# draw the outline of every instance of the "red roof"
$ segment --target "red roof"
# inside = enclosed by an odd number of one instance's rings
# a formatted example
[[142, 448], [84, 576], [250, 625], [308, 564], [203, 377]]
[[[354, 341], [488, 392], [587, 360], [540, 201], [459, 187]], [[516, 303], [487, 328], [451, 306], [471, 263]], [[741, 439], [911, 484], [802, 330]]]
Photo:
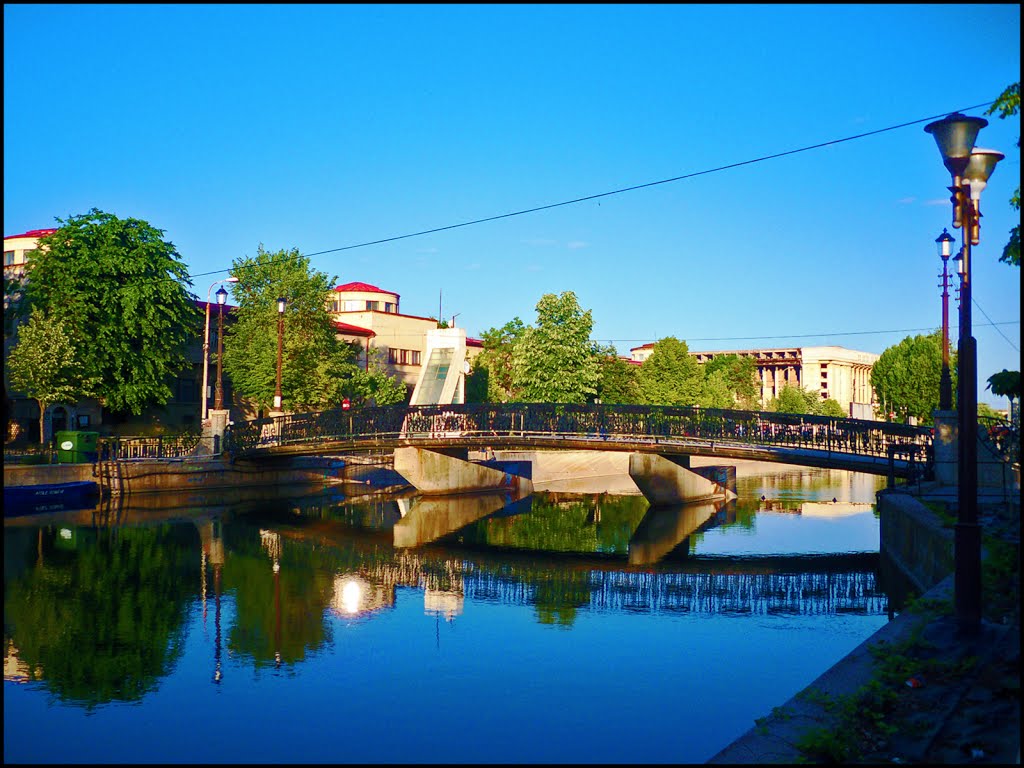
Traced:
[[398, 298], [399, 294], [385, 290], [367, 283], [359, 282], [351, 282], [346, 284], [335, 287], [333, 291], [340, 292], [372, 292], [392, 294]]
[[467, 346], [474, 347], [483, 347], [483, 343], [482, 340], [469, 337], [467, 337], [466, 342]]
[[361, 336], [372, 337], [376, 335], [374, 331], [335, 320], [334, 325], [338, 332]]
[[41, 238], [49, 235], [55, 232], [56, 228], [46, 228], [40, 229], [29, 230], [23, 233], [19, 234], [5, 236], [4, 239], [23, 238]]

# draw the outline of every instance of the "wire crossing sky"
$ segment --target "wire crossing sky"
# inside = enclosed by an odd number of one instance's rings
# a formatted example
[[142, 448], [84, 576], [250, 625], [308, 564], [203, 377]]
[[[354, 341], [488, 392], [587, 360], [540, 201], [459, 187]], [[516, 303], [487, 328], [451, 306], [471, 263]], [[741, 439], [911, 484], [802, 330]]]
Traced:
[[[9, 236], [94, 209], [145, 220], [165, 232], [197, 279], [221, 273], [258, 250], [296, 249], [336, 282], [362, 281], [400, 294], [403, 313], [457, 319], [472, 337], [517, 318], [530, 325], [542, 295], [572, 290], [594, 319], [592, 338], [615, 340], [619, 353], [672, 334], [695, 349], [832, 344], [879, 353], [908, 335], [940, 327], [941, 306], [935, 238], [951, 224], [947, 173], [924, 125], [948, 105], [978, 117], [1020, 73], [1020, 10], [1018, 5], [5, 5], [4, 10], [4, 227]], [[979, 394], [991, 373], [1020, 367], [1020, 271], [997, 260], [1019, 215], [1008, 202], [1019, 181], [1019, 118], [989, 117], [978, 144], [1005, 153], [984, 193], [981, 243], [974, 249], [973, 296], [986, 323], [977, 322]], [[958, 50], [971, 50], [971, 67], [944, 64], [953, 30]]]

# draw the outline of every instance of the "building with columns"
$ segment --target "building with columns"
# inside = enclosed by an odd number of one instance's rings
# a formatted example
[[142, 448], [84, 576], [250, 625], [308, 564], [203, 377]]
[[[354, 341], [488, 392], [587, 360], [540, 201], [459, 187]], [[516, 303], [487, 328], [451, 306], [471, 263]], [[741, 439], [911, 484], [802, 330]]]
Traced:
[[[810, 346], [762, 349], [725, 350], [690, 352], [700, 363], [705, 363], [717, 356], [726, 355], [753, 358], [757, 364], [761, 405], [765, 406], [778, 395], [784, 386], [798, 386], [820, 394], [822, 400], [830, 398], [838, 402], [848, 415], [855, 418], [873, 419], [875, 400], [870, 381], [871, 368], [880, 355], [836, 346]], [[654, 342], [630, 349], [631, 360], [642, 363], [653, 352]]]

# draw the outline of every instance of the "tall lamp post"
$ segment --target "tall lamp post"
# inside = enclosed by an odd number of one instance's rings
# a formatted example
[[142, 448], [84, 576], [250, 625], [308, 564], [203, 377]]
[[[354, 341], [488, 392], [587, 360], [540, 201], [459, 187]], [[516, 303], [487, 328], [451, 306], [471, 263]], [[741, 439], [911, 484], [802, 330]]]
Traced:
[[936, 240], [942, 264], [941, 284], [942, 292], [942, 366], [940, 378], [940, 388], [939, 409], [943, 411], [950, 411], [952, 407], [952, 388], [949, 361], [949, 319], [948, 312], [949, 286], [948, 263], [955, 240], [944, 227], [943, 233]]
[[276, 387], [274, 399], [274, 413], [271, 415], [282, 415], [282, 369], [283, 349], [284, 311], [288, 300], [284, 297], [277, 298], [278, 322], [278, 347], [277, 356]]
[[1005, 155], [993, 150], [974, 148], [978, 133], [989, 121], [954, 113], [926, 126], [924, 130], [934, 137], [953, 183], [950, 188], [954, 228], [962, 228], [962, 243], [959, 271], [961, 280], [959, 318], [957, 407], [958, 411], [958, 519], [954, 529], [954, 598], [956, 619], [963, 630], [976, 631], [981, 624], [981, 539], [977, 505], [977, 379], [976, 342], [972, 335], [972, 318], [971, 247], [980, 243], [980, 196], [995, 166]]
[[223, 352], [223, 320], [224, 308], [228, 294], [222, 285], [216, 293], [218, 308], [218, 323], [217, 378], [215, 388], [215, 410], [223, 410], [222, 356]]
[[205, 328], [203, 350], [203, 375], [201, 399], [201, 418], [205, 421], [208, 417], [208, 394], [209, 335], [210, 325], [210, 315], [211, 293], [214, 286], [224, 283], [237, 283], [239, 278], [232, 276], [225, 279], [215, 281], [209, 286], [206, 307]]

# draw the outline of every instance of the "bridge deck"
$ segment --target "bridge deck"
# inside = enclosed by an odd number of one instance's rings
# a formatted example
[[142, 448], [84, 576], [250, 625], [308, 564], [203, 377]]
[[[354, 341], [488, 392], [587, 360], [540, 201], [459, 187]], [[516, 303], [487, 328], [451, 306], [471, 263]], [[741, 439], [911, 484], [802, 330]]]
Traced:
[[705, 456], [727, 459], [748, 459], [881, 474], [912, 475], [931, 460], [932, 435], [930, 429], [882, 422], [801, 415], [711, 409], [646, 406], [584, 406], [541, 404], [471, 405], [372, 408], [355, 411], [336, 410], [244, 422], [232, 427], [227, 444], [235, 456], [250, 458], [326, 454], [404, 447], [435, 449], [457, 448], [598, 450]]

